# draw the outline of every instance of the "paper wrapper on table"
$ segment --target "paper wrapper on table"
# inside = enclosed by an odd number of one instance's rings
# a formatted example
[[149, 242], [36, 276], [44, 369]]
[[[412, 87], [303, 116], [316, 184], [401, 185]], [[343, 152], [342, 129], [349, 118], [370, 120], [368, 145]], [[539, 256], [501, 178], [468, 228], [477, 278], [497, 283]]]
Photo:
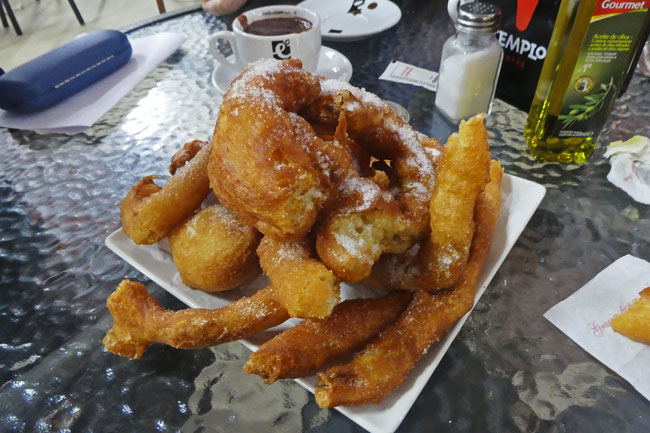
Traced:
[[625, 379], [646, 398], [650, 401], [650, 376], [647, 371], [650, 364], [650, 346], [632, 340], [614, 331], [611, 327], [611, 319], [626, 310], [639, 296], [639, 292], [650, 285], [650, 264], [646, 261], [627, 254], [613, 263], [575, 293], [546, 312], [544, 316], [568, 336], [597, 359]]
[[610, 161], [611, 169], [607, 177], [610, 182], [624, 191], [636, 201], [645, 204], [650, 204], [650, 138], [643, 136], [635, 136], [624, 142], [620, 141], [612, 142], [606, 149], [605, 157], [611, 157]]
[[435, 92], [437, 90], [439, 74], [436, 72], [417, 67], [409, 64], [394, 60], [392, 60], [389, 64], [384, 72], [380, 75], [379, 79], [383, 80], [409, 84], [422, 87]]
[[49, 132], [68, 133], [78, 133], [93, 125], [96, 121], [114, 106], [154, 69], [178, 49], [185, 39], [184, 35], [173, 33], [158, 33], [158, 34], [130, 40], [132, 48], [132, 56], [128, 63], [110, 75], [84, 89], [71, 97], [52, 107], [36, 113], [24, 114], [16, 114], [0, 110], [0, 127]]

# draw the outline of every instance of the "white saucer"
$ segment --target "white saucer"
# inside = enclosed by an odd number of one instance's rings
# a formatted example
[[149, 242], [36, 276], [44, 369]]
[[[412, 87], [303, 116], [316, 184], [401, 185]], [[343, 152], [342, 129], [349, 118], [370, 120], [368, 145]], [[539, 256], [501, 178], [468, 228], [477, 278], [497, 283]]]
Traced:
[[[353, 68], [348, 58], [336, 50], [323, 46], [320, 51], [318, 64], [315, 73], [327, 76], [328, 77], [348, 82], [352, 76]], [[220, 93], [224, 94], [228, 89], [232, 80], [238, 76], [242, 71], [234, 69], [217, 62], [217, 64], [212, 74], [211, 79], [213, 84]]]
[[316, 12], [321, 17], [321, 31], [323, 39], [339, 41], [352, 41], [365, 38], [388, 29], [397, 23], [401, 17], [401, 10], [397, 5], [388, 0], [369, 0], [339, 1], [307, 0], [297, 5]]

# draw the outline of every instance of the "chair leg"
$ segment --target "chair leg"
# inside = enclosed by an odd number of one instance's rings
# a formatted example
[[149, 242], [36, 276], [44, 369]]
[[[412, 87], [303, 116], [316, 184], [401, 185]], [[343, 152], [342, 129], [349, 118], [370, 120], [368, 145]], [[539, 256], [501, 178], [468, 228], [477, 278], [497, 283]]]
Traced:
[[85, 25], [85, 23], [80, 13], [79, 9], [78, 9], [74, 0], [68, 0], [69, 3], [80, 25]]
[[0, 2], [0, 18], [2, 22], [4, 28], [8, 28], [9, 26], [4, 10], [4, 8], [2, 4], [2, 2]]
[[16, 19], [8, 0], [0, 0], [3, 4], [3, 6], [12, 24], [17, 35], [20, 36], [23, 34], [21, 29]]
[[164, 0], [156, 0], [159, 11], [161, 14], [166, 12], [166, 9], [164, 4]]

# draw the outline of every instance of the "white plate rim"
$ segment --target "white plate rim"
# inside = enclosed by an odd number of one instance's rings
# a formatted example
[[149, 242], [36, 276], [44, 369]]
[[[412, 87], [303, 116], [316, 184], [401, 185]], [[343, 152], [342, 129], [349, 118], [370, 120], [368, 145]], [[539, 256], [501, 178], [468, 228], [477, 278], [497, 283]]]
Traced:
[[[457, 322], [443, 338], [432, 346], [418, 362], [404, 383], [380, 405], [348, 406], [337, 407], [336, 409], [362, 427], [372, 433], [393, 433], [401, 423], [440, 362], [442, 358], [469, 316], [471, 310]], [[476, 304], [532, 217], [546, 193], [545, 187], [532, 181], [511, 175], [505, 174], [502, 183], [502, 210], [487, 259], [479, 277], [475, 300]], [[219, 305], [225, 305], [231, 301], [219, 298], [219, 294], [210, 294], [189, 288], [181, 283], [174, 283], [170, 277], [162, 279], [159, 272], [152, 271], [152, 267], [163, 266], [176, 272], [170, 256], [166, 262], [154, 263], [156, 255], [161, 255], [159, 246], [140, 246], [133, 243], [120, 228], [107, 237], [105, 243], [108, 248], [156, 283], [190, 307], [215, 308], [215, 303], [205, 304], [212, 299], [219, 299]], [[295, 380], [313, 394], [317, 378], [313, 375]], [[253, 351], [257, 350], [258, 345], [249, 340], [239, 340], [243, 345]]]

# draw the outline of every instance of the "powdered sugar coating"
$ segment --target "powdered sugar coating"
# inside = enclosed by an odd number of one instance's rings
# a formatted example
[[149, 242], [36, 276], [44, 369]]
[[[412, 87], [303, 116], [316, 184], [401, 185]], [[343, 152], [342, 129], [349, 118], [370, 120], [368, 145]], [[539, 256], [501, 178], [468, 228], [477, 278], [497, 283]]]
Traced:
[[340, 189], [342, 193], [349, 196], [354, 195], [360, 196], [360, 202], [353, 206], [349, 206], [340, 210], [338, 214], [342, 215], [369, 210], [376, 206], [379, 201], [389, 201], [393, 199], [391, 195], [383, 190], [375, 183], [369, 179], [357, 177], [349, 177], [342, 182]]
[[[274, 81], [276, 75], [282, 72], [282, 62], [278, 60], [265, 58], [249, 64], [245, 71], [232, 84], [226, 95], [229, 99], [249, 101], [253, 100], [257, 103], [265, 105], [268, 108], [275, 110], [280, 110], [278, 98], [272, 90], [263, 86], [254, 85], [250, 82], [258, 77], [262, 77], [266, 80], [270, 82]], [[240, 113], [237, 112], [236, 116]]]
[[[364, 104], [368, 104], [380, 109], [388, 108], [387, 104], [378, 97], [362, 88], [355, 87], [346, 82], [334, 79], [326, 79], [321, 81], [321, 94], [330, 94], [342, 91], [347, 91]], [[351, 103], [349, 107], [343, 107], [347, 110], [348, 109], [357, 110], [363, 108], [358, 104]]]
[[[370, 251], [366, 251], [366, 240], [362, 237], [354, 238], [339, 232], [334, 232], [334, 237], [337, 244], [345, 250], [347, 254], [362, 262], [368, 263], [372, 263], [371, 257], [379, 251], [379, 246], [375, 244], [370, 244]], [[341, 259], [341, 256], [336, 255]]]
[[429, 154], [429, 157], [434, 160], [440, 157], [442, 153], [441, 152], [440, 150], [435, 148], [429, 147], [424, 147], [424, 151]]
[[409, 165], [417, 167], [419, 172], [433, 177], [434, 170], [430, 160], [427, 156], [418, 136], [418, 134], [411, 126], [406, 123], [399, 125], [391, 118], [387, 118], [384, 122], [388, 130], [396, 132], [401, 142], [407, 147], [411, 154], [406, 161]]
[[354, 239], [344, 234], [338, 232], [334, 232], [334, 236], [338, 245], [342, 247], [347, 253], [355, 257], [362, 257], [362, 249], [365, 242], [363, 238]]

